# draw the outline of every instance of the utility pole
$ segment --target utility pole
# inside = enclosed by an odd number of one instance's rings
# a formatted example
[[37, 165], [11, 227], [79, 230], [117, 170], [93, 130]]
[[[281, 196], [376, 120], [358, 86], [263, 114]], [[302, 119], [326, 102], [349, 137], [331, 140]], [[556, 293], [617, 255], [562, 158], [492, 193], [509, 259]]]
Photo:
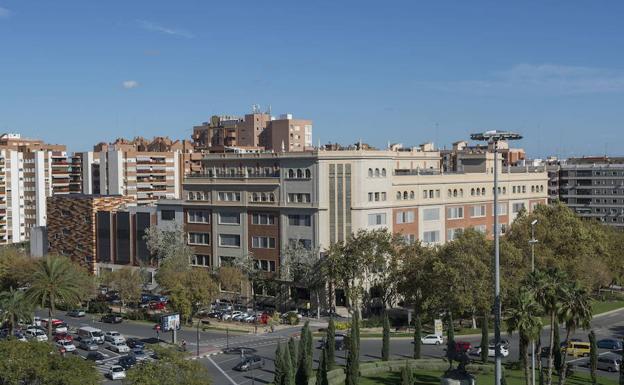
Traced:
[[[529, 242], [531, 246], [531, 268], [533, 273], [535, 270], [535, 262], [534, 245], [538, 242], [535, 238], [535, 226], [539, 221], [536, 219], [531, 222], [531, 238]], [[536, 340], [532, 339], [531, 344], [531, 377], [532, 385], [535, 385], [535, 341]]]

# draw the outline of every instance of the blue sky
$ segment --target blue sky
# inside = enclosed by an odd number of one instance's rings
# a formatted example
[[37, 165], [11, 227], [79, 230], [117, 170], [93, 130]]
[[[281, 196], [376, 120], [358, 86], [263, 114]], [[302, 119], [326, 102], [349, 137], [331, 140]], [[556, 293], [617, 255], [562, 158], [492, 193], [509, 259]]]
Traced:
[[624, 154], [621, 146], [624, 118], [624, 2], [538, 1], [507, 2], [493, 1], [192, 1], [0, 0], [0, 129], [68, 145], [71, 150], [88, 150], [96, 142], [120, 137], [167, 135], [177, 138], [188, 138], [192, 127], [217, 113], [242, 114], [250, 110], [252, 104], [271, 105], [275, 114], [287, 112], [314, 120], [314, 141], [352, 143], [359, 139], [382, 147], [389, 141], [410, 145], [432, 140], [441, 146], [466, 137], [471, 132], [494, 129], [516, 130], [526, 136], [520, 143], [534, 157], [546, 155]]

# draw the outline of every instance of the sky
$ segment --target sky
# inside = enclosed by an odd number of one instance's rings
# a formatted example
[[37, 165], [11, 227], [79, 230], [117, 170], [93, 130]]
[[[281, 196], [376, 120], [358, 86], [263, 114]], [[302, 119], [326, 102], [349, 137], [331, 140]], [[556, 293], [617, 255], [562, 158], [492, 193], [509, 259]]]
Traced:
[[610, 154], [624, 155], [621, 138], [624, 130], [624, 7], [623, 1], [391, 1], [280, 1], [54, 0], [0, 0], [0, 130], [65, 144], [73, 151], [87, 151], [96, 143], [122, 137], [168, 135], [174, 138], [189, 138], [193, 127], [215, 114], [242, 114], [250, 112], [253, 104], [272, 108], [273, 114], [290, 113], [314, 121], [314, 143], [337, 142], [347, 144], [360, 140], [381, 147], [397, 141], [407, 146], [432, 141], [441, 148], [472, 133], [494, 129], [519, 131], [525, 138], [514, 145], [525, 147], [530, 157]]

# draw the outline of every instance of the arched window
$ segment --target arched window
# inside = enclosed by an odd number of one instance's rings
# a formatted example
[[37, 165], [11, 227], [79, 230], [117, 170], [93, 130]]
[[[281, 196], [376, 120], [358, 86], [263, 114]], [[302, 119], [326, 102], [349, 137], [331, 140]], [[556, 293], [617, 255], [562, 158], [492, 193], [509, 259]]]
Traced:
[[502, 190], [503, 195], [507, 194], [506, 193], [506, 187], [503, 187]]
[[531, 187], [531, 192], [534, 193], [535, 191], [535, 187], [533, 184]]
[[188, 193], [188, 200], [193, 200], [195, 199], [195, 195], [194, 192], [190, 191]]
[[252, 201], [255, 202], [259, 201], [258, 194], [254, 192], [253, 194], [252, 192]]
[[297, 169], [297, 177], [298, 179], [302, 179], [303, 177], [303, 171], [301, 169]]
[[380, 171], [377, 167], [375, 170], [375, 177], [379, 177], [380, 175]]
[[457, 189], [454, 189], [453, 192], [453, 197], [457, 197], [458, 196], [458, 192]]
[[386, 177], [386, 169], [384, 168], [382, 168], [382, 172], [381, 173], [382, 177]]
[[305, 177], [309, 179], [310, 177], [311, 179], [311, 171], [309, 169], [305, 169]]
[[267, 200], [267, 194], [265, 193], [261, 193], [261, 200], [262, 202], [266, 202]]
[[460, 189], [460, 197], [463, 197], [464, 196], [463, 189]]
[[403, 193], [403, 199], [406, 200], [408, 199], [408, 193], [409, 192], [405, 191]]
[[288, 172], [288, 178], [292, 179], [293, 177], [294, 179], [295, 174], [293, 169], [289, 169]]
[[482, 194], [481, 195], [485, 196], [486, 194], [486, 189], [484, 188], [482, 188]]
[[411, 200], [415, 199], [415, 195], [414, 191], [411, 191], [410, 194], [410, 199], [413, 199]]
[[450, 189], [448, 189], [447, 193], [447, 197], [450, 197], [448, 198], [452, 197], [452, 190]]
[[396, 198], [397, 200], [401, 200], [402, 196], [402, 195], [400, 191], [396, 193]]
[[202, 200], [204, 199], [203, 194], [202, 192], [196, 192], [196, 199], [198, 200]]
[[475, 190], [473, 187], [471, 190], [471, 196], [474, 196], [475, 194]]
[[540, 185], [540, 192], [543, 192], [544, 188], [544, 186], [542, 185]]
[[373, 177], [373, 170], [374, 169], [370, 168], [368, 170], [368, 175], [369, 177]]
[[268, 196], [269, 196], [269, 200], [270, 202], [274, 202], [275, 201], [275, 197], [273, 193], [269, 193]]

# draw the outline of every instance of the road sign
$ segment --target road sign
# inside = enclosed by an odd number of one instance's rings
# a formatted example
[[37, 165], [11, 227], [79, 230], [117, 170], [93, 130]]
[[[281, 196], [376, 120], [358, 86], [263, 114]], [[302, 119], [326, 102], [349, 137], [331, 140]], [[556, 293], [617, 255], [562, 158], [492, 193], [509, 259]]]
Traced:
[[160, 330], [164, 332], [166, 332], [174, 330], [179, 330], [180, 328], [180, 315], [176, 313], [174, 314], [170, 314], [161, 316]]
[[441, 319], [435, 319], [434, 322], [434, 331], [435, 335], [439, 336], [443, 336], [443, 324]]

